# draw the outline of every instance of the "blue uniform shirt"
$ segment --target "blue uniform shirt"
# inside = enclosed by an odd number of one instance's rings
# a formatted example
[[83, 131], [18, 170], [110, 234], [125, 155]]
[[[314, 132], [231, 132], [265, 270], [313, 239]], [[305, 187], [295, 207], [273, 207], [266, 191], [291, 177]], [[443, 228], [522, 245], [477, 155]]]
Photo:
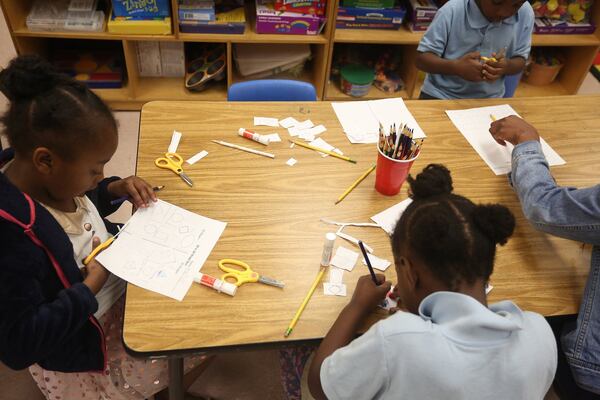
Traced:
[[[527, 2], [523, 4], [515, 15], [499, 22], [490, 22], [482, 13], [474, 0], [451, 0], [440, 8], [429, 28], [421, 40], [417, 50], [421, 52], [431, 52], [445, 59], [458, 59], [470, 52], [479, 51], [482, 56], [490, 57], [493, 52], [499, 53], [505, 47], [507, 60], [517, 56], [527, 59], [531, 46], [531, 36], [533, 28], [534, 16], [531, 5]], [[486, 81], [474, 82], [467, 81], [456, 75], [427, 74], [422, 90], [432, 96], [445, 99], [466, 98], [479, 98], [502, 97], [504, 93], [504, 77], [493, 82]]]

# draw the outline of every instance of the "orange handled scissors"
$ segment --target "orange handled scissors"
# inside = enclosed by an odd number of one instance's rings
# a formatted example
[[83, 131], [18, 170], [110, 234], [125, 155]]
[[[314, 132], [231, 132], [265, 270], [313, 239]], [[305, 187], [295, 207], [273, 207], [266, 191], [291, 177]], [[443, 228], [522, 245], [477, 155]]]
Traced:
[[[218, 267], [226, 273], [222, 275], [221, 280], [225, 281], [228, 279], [236, 280], [229, 282], [234, 284], [238, 287], [245, 283], [259, 282], [264, 284], [282, 288], [286, 285], [280, 281], [260, 275], [252, 270], [248, 264], [242, 261], [233, 259], [223, 259], [218, 262]], [[241, 267], [242, 269], [226, 266], [225, 264], [235, 265]]]
[[167, 152], [164, 157], [160, 157], [155, 160], [155, 165], [160, 168], [168, 169], [180, 176], [183, 181], [191, 187], [193, 186], [192, 180], [184, 173], [182, 168], [183, 160], [179, 154]]

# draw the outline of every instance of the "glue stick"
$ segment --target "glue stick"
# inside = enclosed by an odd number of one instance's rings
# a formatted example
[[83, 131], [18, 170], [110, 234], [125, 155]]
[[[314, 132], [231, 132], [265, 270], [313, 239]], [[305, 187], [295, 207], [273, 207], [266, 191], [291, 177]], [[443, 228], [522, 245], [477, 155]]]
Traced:
[[202, 273], [198, 272], [194, 277], [194, 281], [205, 286], [210, 287], [220, 292], [226, 293], [231, 296], [235, 295], [237, 288], [237, 286], [228, 282], [218, 279]]
[[336, 237], [335, 233], [326, 233], [325, 240], [322, 254], [321, 265], [324, 267], [329, 266], [330, 261], [332, 257], [333, 249], [334, 244]]
[[239, 128], [238, 134], [243, 137], [260, 143], [264, 145], [268, 145], [270, 141], [270, 139], [269, 138], [248, 130], [244, 128]]

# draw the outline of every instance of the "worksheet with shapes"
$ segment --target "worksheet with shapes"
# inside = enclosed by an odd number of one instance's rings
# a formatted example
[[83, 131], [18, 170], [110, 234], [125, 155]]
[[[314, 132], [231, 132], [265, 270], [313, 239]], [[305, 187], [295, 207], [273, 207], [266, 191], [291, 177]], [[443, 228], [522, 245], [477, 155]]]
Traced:
[[96, 259], [111, 272], [130, 283], [181, 301], [191, 286], [194, 274], [199, 271], [226, 227], [226, 223], [196, 214], [159, 199], [149, 207], [137, 210], [110, 247], [99, 254]]
[[[489, 131], [492, 121], [492, 117], [499, 119], [512, 115], [520, 116], [508, 105], [493, 106], [460, 110], [445, 110], [450, 119], [479, 155], [483, 159], [496, 175], [508, 174], [511, 170], [511, 157], [513, 146], [508, 142], [505, 147], [497, 143], [493, 138]], [[560, 165], [565, 164], [565, 160], [560, 157], [541, 137], [540, 139], [542, 150], [550, 166], [551, 165]]]

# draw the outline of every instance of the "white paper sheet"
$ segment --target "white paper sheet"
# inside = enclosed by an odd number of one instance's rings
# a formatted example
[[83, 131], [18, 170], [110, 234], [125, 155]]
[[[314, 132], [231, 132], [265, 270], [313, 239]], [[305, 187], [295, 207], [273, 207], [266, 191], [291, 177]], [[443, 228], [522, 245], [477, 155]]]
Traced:
[[[369, 260], [373, 268], [381, 271], [385, 271], [391, 264], [391, 262], [387, 260], [378, 257], [372, 254], [369, 254]], [[367, 264], [364, 258], [362, 258], [362, 262], [366, 267]]]
[[189, 159], [185, 161], [190, 165], [192, 165], [195, 163], [199, 161], [203, 158], [208, 155], [208, 152], [204, 150], [189, 158]]
[[131, 283], [141, 287], [181, 301], [191, 286], [194, 274], [200, 270], [226, 226], [226, 223], [201, 216], [159, 199], [148, 208], [138, 209], [128, 222], [124, 229], [110, 247], [99, 254], [97, 258], [110, 272]]
[[396, 224], [400, 217], [404, 211], [413, 200], [409, 198], [371, 217], [371, 219], [375, 222], [390, 235], [392, 235]]
[[287, 118], [280, 120], [279, 121], [279, 125], [287, 129], [299, 124], [299, 121], [292, 117], [287, 117]]
[[358, 253], [341, 246], [339, 246], [336, 251], [334, 256], [330, 262], [330, 265], [343, 269], [350, 271], [352, 271], [358, 259]]
[[182, 133], [175, 130], [174, 130], [172, 134], [171, 142], [170, 143], [167, 151], [170, 153], [176, 153], [180, 140], [182, 136]]
[[[505, 105], [493, 106], [460, 110], [446, 110], [447, 115], [461, 133], [479, 155], [493, 171], [497, 175], [508, 174], [511, 170], [511, 155], [513, 147], [509, 142], [506, 146], [499, 145], [489, 133], [489, 129], [492, 122], [491, 115], [498, 119], [511, 115], [519, 116], [509, 105]], [[541, 137], [540, 139], [542, 149], [549, 165], [560, 165], [565, 164], [565, 160], [560, 157]]]
[[427, 137], [410, 112], [401, 98], [394, 98], [390, 99], [365, 101], [358, 101], [339, 103], [332, 103], [333, 108], [343, 129], [351, 143], [377, 143], [379, 135], [379, 124], [381, 123], [387, 134], [390, 126], [394, 124], [398, 127], [403, 123], [414, 130], [414, 138], [420, 138]]
[[262, 126], [279, 127], [279, 122], [277, 118], [259, 117], [254, 116], [254, 125], [257, 126]]

